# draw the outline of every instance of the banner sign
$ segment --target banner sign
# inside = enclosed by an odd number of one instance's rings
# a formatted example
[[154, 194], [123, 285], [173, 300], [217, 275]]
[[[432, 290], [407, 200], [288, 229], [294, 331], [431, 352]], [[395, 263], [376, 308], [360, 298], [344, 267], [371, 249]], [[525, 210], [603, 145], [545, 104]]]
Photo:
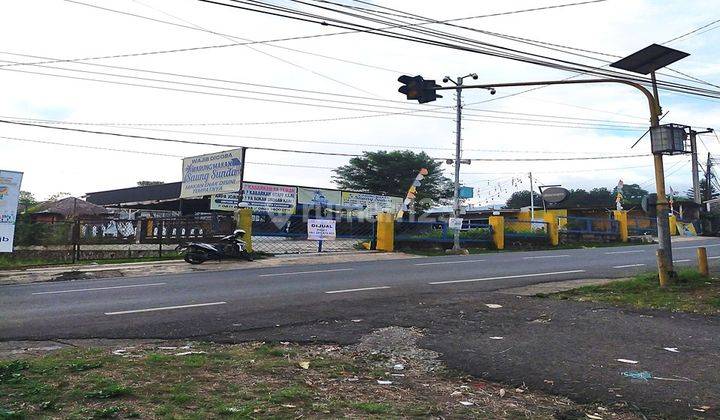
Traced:
[[298, 204], [312, 205], [315, 206], [324, 206], [341, 205], [342, 201], [340, 191], [336, 190], [314, 188], [298, 187], [297, 198]]
[[11, 253], [13, 250], [14, 232], [19, 198], [20, 189], [23, 173], [17, 172], [0, 170], [0, 252], [7, 252]]
[[239, 192], [242, 182], [244, 158], [244, 149], [240, 148], [227, 151], [185, 158], [182, 164], [182, 184], [180, 198], [187, 198], [222, 193]]
[[308, 240], [319, 240], [324, 241], [336, 239], [336, 220], [308, 219], [307, 226]]
[[394, 213], [401, 209], [403, 202], [402, 198], [398, 197], [386, 196], [354, 192], [342, 191], [342, 205], [363, 208], [363, 212], [369, 216], [373, 216], [383, 211]]
[[448, 219], [448, 228], [454, 230], [462, 230], [463, 218], [456, 218], [452, 217]]
[[686, 223], [678, 221], [677, 220], [676, 224], [678, 231], [681, 236], [697, 236], [697, 233], [693, 224], [691, 223]]
[[[243, 183], [243, 201], [249, 205], [254, 211], [290, 215], [294, 214], [296, 209], [297, 191], [297, 187], [250, 183]], [[229, 193], [227, 194], [216, 194], [211, 197], [210, 210], [235, 211], [238, 207], [238, 193]]]

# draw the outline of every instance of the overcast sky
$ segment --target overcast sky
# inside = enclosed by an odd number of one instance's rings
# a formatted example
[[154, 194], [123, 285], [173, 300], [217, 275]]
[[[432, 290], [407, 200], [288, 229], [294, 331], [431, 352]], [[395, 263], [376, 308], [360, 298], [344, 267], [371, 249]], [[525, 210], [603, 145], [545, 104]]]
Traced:
[[[436, 102], [424, 105], [406, 102], [398, 90], [397, 77], [404, 73], [438, 79], [476, 72], [481, 83], [567, 78], [573, 73], [472, 53], [356, 33], [307, 39], [78, 62], [0, 67], [0, 114], [3, 118], [52, 120], [50, 125], [223, 144], [357, 154], [365, 150], [408, 148], [442, 158], [452, 156], [455, 126], [452, 91]], [[0, 32], [3, 41], [2, 64], [116, 55], [237, 43], [223, 34], [256, 41], [338, 32], [343, 30], [190, 0], [82, 0], [87, 3], [215, 32], [183, 28], [61, 0], [4, 0]], [[649, 153], [649, 139], [630, 149], [648, 124], [646, 99], [633, 88], [618, 85], [574, 86], [545, 88], [488, 102], [523, 89], [500, 89], [495, 96], [477, 89], [463, 93], [468, 115], [463, 132], [464, 158], [562, 158]], [[42, 199], [58, 191], [79, 195], [94, 191], [134, 186], [138, 180], [179, 181], [182, 157], [218, 151], [224, 147], [169, 143], [1, 124], [1, 137], [0, 168], [25, 172], [23, 187]], [[458, 25], [608, 54], [587, 56], [612, 61], [653, 43], [662, 43], [717, 19], [717, 1], [670, 1], [612, 0], [591, 4], [459, 21]], [[516, 189], [527, 188], [527, 172], [532, 171], [541, 183], [577, 188], [614, 187], [619, 179], [654, 190], [651, 156], [633, 158], [542, 162], [476, 162], [462, 168], [462, 183], [479, 189], [478, 203], [501, 202]], [[345, 157], [248, 150], [246, 180], [331, 188], [331, 169], [347, 162]], [[565, 1], [384, 1], [374, 3], [440, 20], [569, 3]], [[712, 26], [667, 45], [692, 54], [671, 68], [718, 85], [719, 32]], [[720, 105], [717, 101], [661, 91], [662, 110], [670, 112], [663, 121], [690, 124], [699, 128], [719, 126]], [[486, 42], [597, 66], [605, 62], [542, 49], [473, 31], [434, 25], [428, 26]], [[683, 192], [691, 185], [689, 155], [665, 157], [668, 186]], [[701, 155], [720, 150], [720, 140], [707, 134], [700, 145]], [[274, 3], [330, 16], [328, 12], [289, 1]], [[225, 82], [136, 71], [137, 69], [226, 80]], [[67, 147], [40, 141], [125, 150], [129, 152]], [[668, 76], [679, 74], [666, 71], [660, 79], [688, 83]], [[433, 113], [406, 112], [442, 106]], [[541, 125], [575, 125], [584, 123], [582, 128], [537, 126]], [[334, 95], [292, 91], [283, 88], [330, 93]], [[347, 0], [343, 3], [363, 7], [370, 6]]]

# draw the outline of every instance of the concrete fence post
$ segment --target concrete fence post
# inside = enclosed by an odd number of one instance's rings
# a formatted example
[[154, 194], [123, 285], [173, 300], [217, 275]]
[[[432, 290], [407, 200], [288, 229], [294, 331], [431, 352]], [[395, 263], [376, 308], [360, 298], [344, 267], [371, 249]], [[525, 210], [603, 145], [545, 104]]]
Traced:
[[492, 238], [496, 249], [500, 250], [504, 249], [504, 216], [490, 216], [488, 222], [492, 229]]
[[253, 252], [252, 239], [252, 208], [240, 208], [235, 211], [235, 217], [236, 227], [245, 231], [246, 233], [243, 239], [246, 243], [246, 247], [247, 251], [251, 253]]
[[393, 252], [394, 250], [394, 231], [395, 223], [393, 214], [385, 212], [382, 212], [377, 215], [376, 249], [380, 251]]
[[623, 210], [613, 210], [614, 219], [618, 222], [618, 228], [620, 236], [620, 242], [628, 242], [629, 235], [627, 211]]
[[556, 214], [550, 213], [545, 213], [543, 216], [544, 220], [547, 224], [549, 240], [551, 246], [559, 246], [559, 227], [558, 218]]

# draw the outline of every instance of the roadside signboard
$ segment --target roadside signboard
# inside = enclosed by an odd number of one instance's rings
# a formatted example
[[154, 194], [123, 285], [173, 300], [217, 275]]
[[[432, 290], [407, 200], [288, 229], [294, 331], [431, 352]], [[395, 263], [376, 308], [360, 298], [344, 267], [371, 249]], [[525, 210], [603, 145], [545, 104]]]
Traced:
[[298, 187], [297, 198], [298, 204], [302, 204], [316, 206], [324, 206], [341, 205], [342, 201], [341, 192], [337, 190], [314, 188]]
[[182, 184], [180, 198], [198, 197], [215, 194], [237, 192], [241, 189], [244, 161], [244, 148], [240, 148], [221, 152], [185, 158], [182, 162]]
[[567, 189], [560, 187], [550, 187], [542, 190], [542, 195], [541, 193], [542, 198], [545, 202], [553, 204], [562, 202], [569, 196], [569, 192]]
[[317, 240], [319, 241], [336, 240], [336, 220], [308, 219], [307, 226], [308, 240]]
[[404, 200], [400, 197], [396, 197], [379, 195], [346, 191], [342, 191], [342, 205], [363, 208], [361, 212], [366, 214], [368, 216], [373, 216], [383, 211], [394, 213], [401, 209]]
[[452, 217], [448, 219], [448, 225], [449, 229], [455, 230], [459, 230], [462, 228], [463, 218], [456, 218]]
[[13, 251], [14, 233], [19, 197], [20, 189], [23, 173], [19, 172], [0, 170], [0, 252], [10, 253]]
[[[295, 213], [297, 197], [297, 187], [254, 183], [243, 183], [243, 202], [247, 203], [254, 211], [271, 213], [276, 214], [284, 214], [291, 215]], [[238, 193], [227, 193], [225, 194], [216, 194], [211, 197], [210, 210], [233, 211], [238, 208]]]

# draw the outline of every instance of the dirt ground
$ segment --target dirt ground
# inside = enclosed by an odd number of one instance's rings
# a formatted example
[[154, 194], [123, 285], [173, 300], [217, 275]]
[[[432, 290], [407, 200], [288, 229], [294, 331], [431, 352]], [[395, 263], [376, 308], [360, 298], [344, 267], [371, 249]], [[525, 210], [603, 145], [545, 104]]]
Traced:
[[440, 353], [418, 347], [423, 331], [412, 328], [388, 327], [368, 333], [355, 345], [300, 345], [286, 342], [230, 344], [158, 340], [83, 340], [37, 343], [4, 343], [0, 351], [0, 418], [302, 418], [414, 418], [640, 419], [626, 406], [579, 405], [566, 398], [546, 394], [524, 387], [509, 387], [475, 378], [447, 369], [439, 359]]

